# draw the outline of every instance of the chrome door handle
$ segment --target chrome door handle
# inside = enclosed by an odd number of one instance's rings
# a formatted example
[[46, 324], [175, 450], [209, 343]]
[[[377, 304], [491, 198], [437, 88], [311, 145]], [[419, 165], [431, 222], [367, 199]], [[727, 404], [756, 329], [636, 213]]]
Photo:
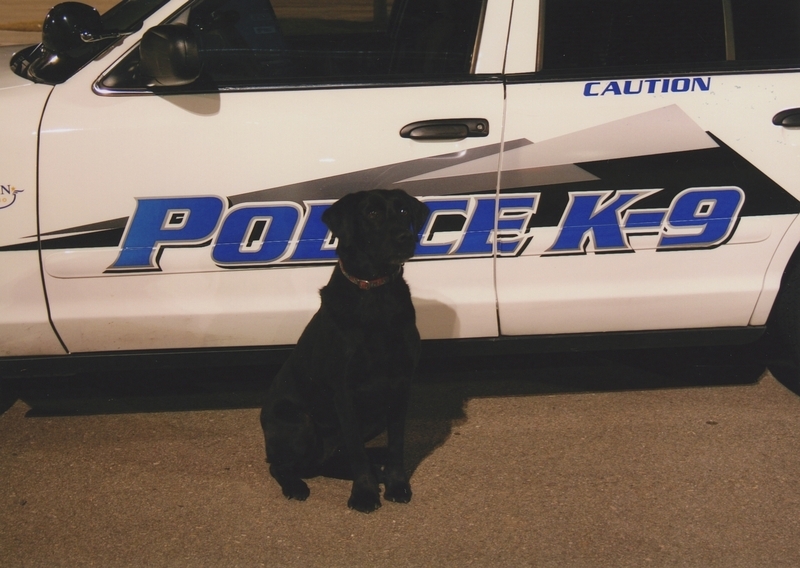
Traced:
[[440, 120], [430, 120], [411, 123], [403, 127], [400, 131], [400, 136], [414, 140], [460, 140], [469, 137], [484, 137], [489, 135], [489, 124], [487, 119], [442, 119]]

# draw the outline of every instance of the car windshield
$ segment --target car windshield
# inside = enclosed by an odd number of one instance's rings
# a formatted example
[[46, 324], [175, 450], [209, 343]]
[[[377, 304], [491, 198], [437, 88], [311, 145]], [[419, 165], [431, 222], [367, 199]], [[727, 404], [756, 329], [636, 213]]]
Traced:
[[[55, 53], [41, 44], [21, 50], [11, 61], [11, 69], [19, 75], [37, 82], [56, 84], [66, 80], [86, 64], [119, 40], [120, 35], [109, 33], [103, 39], [82, 44], [66, 53]], [[102, 29], [91, 31], [118, 32], [123, 35], [138, 30], [145, 19], [170, 0], [123, 0], [101, 15]]]

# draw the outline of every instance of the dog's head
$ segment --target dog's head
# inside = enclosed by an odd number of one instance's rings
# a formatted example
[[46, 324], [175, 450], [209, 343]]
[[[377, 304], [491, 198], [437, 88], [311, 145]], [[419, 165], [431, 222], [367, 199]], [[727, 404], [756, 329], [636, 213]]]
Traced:
[[322, 214], [322, 220], [338, 240], [337, 253], [343, 260], [357, 257], [375, 267], [401, 264], [413, 256], [417, 241], [417, 236], [426, 220], [430, 209], [423, 203], [399, 189], [391, 190], [376, 189], [348, 194], [336, 202]]

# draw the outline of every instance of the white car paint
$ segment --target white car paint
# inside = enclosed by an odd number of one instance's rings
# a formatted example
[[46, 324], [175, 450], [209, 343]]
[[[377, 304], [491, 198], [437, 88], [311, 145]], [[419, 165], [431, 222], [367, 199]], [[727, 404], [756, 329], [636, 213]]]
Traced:
[[[796, 72], [691, 73], [570, 79], [541, 77], [540, 1], [488, 1], [473, 60], [474, 80], [327, 88], [237, 89], [197, 93], [114, 91], [101, 84], [136, 48], [149, 27], [171, 21], [187, 4], [186, 0], [171, 0], [141, 26], [59, 85], [36, 84], [0, 68], [0, 214], [0, 357], [122, 351], [292, 345], [318, 306], [318, 290], [329, 277], [332, 261], [296, 262], [291, 255], [312, 219], [311, 208], [332, 200], [331, 186], [348, 182], [347, 191], [380, 185], [404, 188], [429, 202], [449, 205], [430, 216], [417, 257], [406, 265], [423, 339], [452, 339], [764, 326], [775, 300], [785, 266], [800, 241], [798, 165], [800, 132], [771, 124], [775, 113], [798, 106]], [[723, 160], [745, 161], [787, 208], [774, 207], [729, 180], [682, 187], [616, 185], [585, 165], [706, 151]], [[224, 204], [215, 225], [196, 242], [161, 243], [151, 249], [157, 264], [127, 272], [116, 268], [141, 200], [214, 197]], [[214, 255], [220, 234], [234, 212], [272, 204], [296, 208], [299, 220], [281, 258], [251, 265], [219, 262]], [[578, 248], [558, 249], [580, 191], [553, 198], [566, 184], [593, 184], [598, 211], [627, 192], [636, 193], [616, 219], [625, 241], [612, 250], [588, 227]], [[488, 137], [417, 142], [397, 135], [401, 127], [419, 120], [485, 118], [490, 126]], [[730, 212], [730, 226], [708, 242], [665, 250], [667, 237], [702, 234], [701, 218], [717, 206], [714, 195], [740, 201]], [[625, 226], [637, 202], [670, 193], [658, 210], [664, 222], [636, 232]], [[684, 195], [703, 191], [692, 225], [669, 225]], [[74, 239], [118, 230], [121, 243], [77, 247]], [[433, 231], [436, 217], [464, 217], [464, 228]], [[482, 228], [467, 245], [465, 230]], [[8, 61], [13, 50], [1, 49], [0, 58]]]

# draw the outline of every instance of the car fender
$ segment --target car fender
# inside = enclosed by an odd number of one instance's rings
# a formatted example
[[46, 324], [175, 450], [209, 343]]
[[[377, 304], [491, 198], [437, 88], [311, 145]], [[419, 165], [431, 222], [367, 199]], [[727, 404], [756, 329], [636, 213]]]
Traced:
[[800, 245], [800, 216], [796, 216], [789, 226], [784, 235], [769, 264], [764, 280], [762, 290], [751, 317], [750, 325], [757, 326], [766, 324], [779, 292], [784, 274], [793, 256]]
[[[39, 126], [52, 86], [32, 83], [16, 76], [7, 68], [0, 72], [0, 199], [0, 303], [0, 356], [21, 355], [63, 354], [64, 350], [50, 323], [41, 275], [37, 215], [37, 162]], [[0, 50], [0, 58], [9, 58], [13, 50]]]

